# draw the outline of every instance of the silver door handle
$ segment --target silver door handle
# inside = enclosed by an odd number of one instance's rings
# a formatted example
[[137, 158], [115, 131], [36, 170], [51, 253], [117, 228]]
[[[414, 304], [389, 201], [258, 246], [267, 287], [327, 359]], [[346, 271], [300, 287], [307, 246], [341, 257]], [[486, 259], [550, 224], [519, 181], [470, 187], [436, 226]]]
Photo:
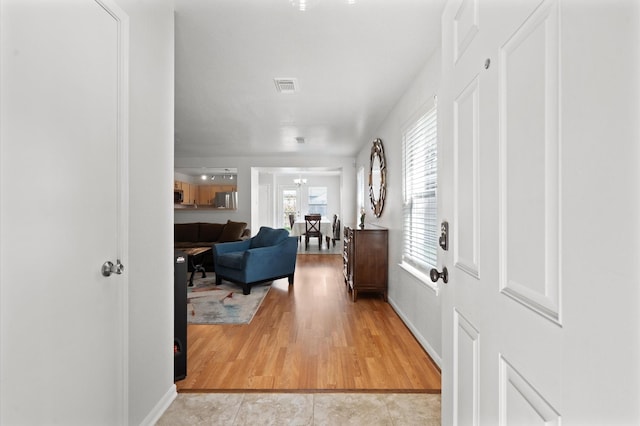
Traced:
[[106, 277], [108, 277], [113, 273], [118, 274], [122, 274], [124, 270], [124, 266], [120, 261], [118, 258], [115, 265], [110, 261], [106, 261], [102, 266], [102, 275]]

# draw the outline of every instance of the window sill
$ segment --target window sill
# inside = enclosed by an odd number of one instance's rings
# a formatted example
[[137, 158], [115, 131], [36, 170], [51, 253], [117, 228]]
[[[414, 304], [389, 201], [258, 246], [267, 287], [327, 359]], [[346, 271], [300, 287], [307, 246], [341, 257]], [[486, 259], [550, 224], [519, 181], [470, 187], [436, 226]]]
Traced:
[[414, 267], [406, 263], [400, 262], [399, 266], [415, 278], [424, 286], [435, 293], [436, 296], [438, 296], [440, 291], [440, 287], [439, 287], [438, 283], [433, 283], [428, 275]]

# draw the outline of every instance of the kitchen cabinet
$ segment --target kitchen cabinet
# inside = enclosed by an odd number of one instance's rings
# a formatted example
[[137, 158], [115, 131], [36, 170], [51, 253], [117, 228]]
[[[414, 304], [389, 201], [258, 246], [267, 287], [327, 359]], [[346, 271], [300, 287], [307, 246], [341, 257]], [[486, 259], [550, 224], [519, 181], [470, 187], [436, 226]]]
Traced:
[[174, 181], [174, 190], [182, 190], [183, 194], [183, 200], [182, 204], [192, 204], [197, 203], [198, 195], [198, 185], [192, 184], [185, 182], [178, 181]]
[[212, 201], [215, 196], [215, 190], [213, 185], [199, 185], [198, 190], [197, 205], [212, 205]]

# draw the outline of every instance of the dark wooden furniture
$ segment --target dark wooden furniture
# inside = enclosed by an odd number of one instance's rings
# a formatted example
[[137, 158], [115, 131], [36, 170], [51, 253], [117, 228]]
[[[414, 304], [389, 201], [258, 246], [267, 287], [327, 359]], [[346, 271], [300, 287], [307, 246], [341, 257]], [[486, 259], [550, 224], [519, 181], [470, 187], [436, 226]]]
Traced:
[[321, 249], [322, 245], [321, 220], [321, 214], [312, 214], [310, 215], [305, 215], [305, 249], [309, 249], [308, 248], [309, 239], [317, 237], [319, 241], [319, 249]]
[[343, 258], [343, 267], [345, 283], [352, 294], [352, 301], [356, 301], [358, 292], [377, 292], [382, 293], [384, 300], [387, 301], [388, 283], [388, 230], [383, 227], [367, 224], [364, 228], [347, 226], [344, 227]]
[[[332, 227], [332, 235], [331, 240], [333, 244], [334, 248], [335, 247], [335, 243], [340, 240], [341, 228], [341, 222], [337, 215], [334, 214], [333, 218]], [[327, 247], [329, 247], [329, 237], [327, 237]]]
[[189, 286], [193, 286], [193, 282], [194, 276], [196, 272], [202, 272], [202, 278], [206, 278], [206, 272], [204, 266], [204, 257], [208, 252], [211, 256], [212, 246], [206, 247], [199, 247], [185, 248], [179, 249], [188, 255], [192, 270], [189, 281]]
[[185, 379], [187, 372], [187, 288], [186, 284], [187, 266], [187, 255], [182, 251], [174, 250], [174, 382]]

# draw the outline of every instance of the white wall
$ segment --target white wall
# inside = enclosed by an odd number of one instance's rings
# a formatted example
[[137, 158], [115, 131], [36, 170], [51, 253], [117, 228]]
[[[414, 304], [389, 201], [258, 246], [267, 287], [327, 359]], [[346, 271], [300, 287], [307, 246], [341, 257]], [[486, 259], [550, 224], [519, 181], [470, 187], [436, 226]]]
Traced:
[[130, 18], [130, 205], [129, 326], [129, 420], [132, 425], [152, 422], [176, 396], [173, 376], [173, 202], [171, 189], [173, 185], [174, 49], [174, 24], [173, 0], [116, 0]]
[[[424, 67], [387, 117], [379, 127], [376, 134], [371, 135], [371, 140], [381, 137], [385, 152], [387, 172], [387, 189], [385, 206], [381, 217], [376, 219], [371, 212], [368, 196], [368, 188], [364, 188], [367, 222], [378, 224], [389, 228], [389, 301], [400, 316], [435, 362], [440, 364], [441, 352], [441, 300], [432, 289], [398, 266], [401, 261], [402, 244], [402, 129], [420, 108], [433, 101], [433, 96], [437, 94], [440, 78], [440, 49], [429, 58]], [[372, 144], [367, 144], [357, 155], [356, 168], [365, 167], [364, 185], [368, 185], [369, 158]], [[352, 204], [356, 202], [354, 196]]]
[[[561, 279], [563, 320], [562, 379], [562, 404], [563, 424], [598, 424], [623, 425], [640, 424], [640, 261], [640, 126], [640, 51], [637, 46], [640, 35], [640, 4], [635, 0], [620, 0], [611, 2], [561, 2], [561, 84], [562, 88], [560, 136], [561, 158]], [[603, 366], [602, 374], [594, 373]]]
[[[327, 188], [327, 206], [326, 219], [332, 219], [334, 213], [340, 215], [341, 206], [340, 205], [340, 184], [341, 180], [340, 176], [329, 176], [311, 175], [304, 175], [303, 178], [307, 179], [307, 183], [300, 186], [299, 191], [300, 196], [299, 213], [296, 219], [303, 219], [303, 215], [309, 212], [308, 203], [309, 187], [323, 187]], [[279, 194], [281, 186], [294, 186], [293, 179], [298, 177], [294, 175], [278, 175], [275, 180], [275, 195], [274, 199], [275, 205], [275, 211], [281, 215], [275, 219], [277, 221], [282, 219], [282, 206], [277, 204], [282, 201]], [[279, 223], [278, 226], [283, 226], [285, 223]]]

